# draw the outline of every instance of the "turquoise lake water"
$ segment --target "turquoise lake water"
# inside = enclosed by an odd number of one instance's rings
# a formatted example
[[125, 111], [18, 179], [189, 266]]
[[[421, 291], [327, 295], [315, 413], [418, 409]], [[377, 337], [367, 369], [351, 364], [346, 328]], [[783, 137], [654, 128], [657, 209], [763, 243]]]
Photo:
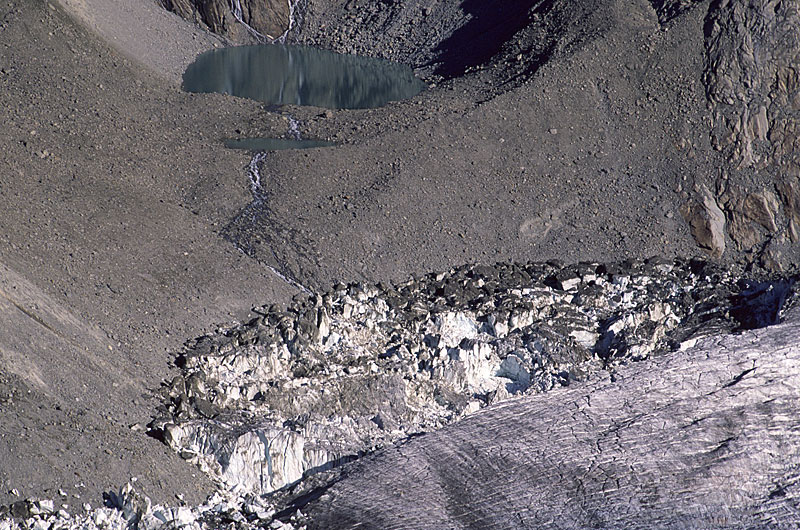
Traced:
[[226, 147], [234, 149], [240, 149], [252, 151], [271, 151], [291, 149], [299, 149], [323, 147], [328, 147], [337, 145], [336, 143], [321, 140], [305, 139], [283, 138], [246, 138], [244, 139], [228, 139], [223, 142]]
[[381, 107], [389, 102], [411, 98], [427, 86], [414, 75], [410, 67], [378, 59], [340, 54], [308, 47], [283, 45], [260, 45], [223, 48], [209, 51], [199, 56], [187, 69], [183, 77], [183, 87], [185, 91], [202, 93], [217, 92], [257, 100], [272, 105], [288, 104], [338, 109], [356, 109]]

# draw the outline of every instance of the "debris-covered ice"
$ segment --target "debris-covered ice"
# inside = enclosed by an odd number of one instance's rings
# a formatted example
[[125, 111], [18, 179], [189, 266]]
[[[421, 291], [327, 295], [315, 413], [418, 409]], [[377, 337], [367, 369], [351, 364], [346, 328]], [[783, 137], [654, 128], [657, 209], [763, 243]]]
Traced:
[[[359, 284], [339, 285], [326, 294], [298, 297], [289, 308], [261, 307], [259, 319], [194, 340], [177, 360], [183, 374], [163, 384], [163, 414], [152, 422], [151, 431], [186, 459], [196, 463], [226, 491], [265, 494], [301, 480], [307, 474], [324, 470], [419, 432], [435, 430], [485, 406], [515, 396], [541, 392], [582, 379], [594, 371], [668, 352], [699, 335], [748, 327], [737, 319], [737, 304], [753, 304], [751, 290], [730, 273], [707, 263], [657, 260], [616, 264], [587, 263], [566, 267], [550, 264], [500, 264], [493, 266], [467, 266], [415, 279], [396, 286]], [[765, 311], [772, 320], [784, 298], [763, 286]], [[786, 292], [790, 283], [782, 280], [775, 288]]]
[[149, 430], [185, 459], [196, 464], [218, 483], [218, 492], [198, 507], [154, 505], [130, 484], [105, 497], [105, 507], [74, 515], [55, 509], [53, 501], [19, 500], [0, 514], [0, 530], [23, 528], [49, 529], [266, 528], [302, 528], [303, 515], [282, 507], [274, 492], [420, 432], [436, 430], [493, 403], [583, 381], [595, 372], [692, 346], [699, 337], [777, 323], [787, 303], [793, 304], [793, 279], [741, 279], [728, 271], [704, 262], [652, 260], [614, 264], [585, 263], [566, 267], [551, 263], [472, 265], [418, 278], [399, 285], [338, 284], [328, 293], [297, 297], [287, 309], [274, 306], [257, 308], [258, 318], [191, 341], [176, 359], [182, 373], [162, 385], [163, 403]]

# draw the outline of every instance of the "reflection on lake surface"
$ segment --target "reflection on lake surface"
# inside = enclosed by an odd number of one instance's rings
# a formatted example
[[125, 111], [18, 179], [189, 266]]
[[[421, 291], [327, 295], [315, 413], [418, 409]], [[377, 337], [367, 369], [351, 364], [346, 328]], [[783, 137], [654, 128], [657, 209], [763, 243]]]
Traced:
[[384, 105], [388, 102], [410, 98], [419, 93], [426, 85], [415, 77], [410, 67], [378, 59], [340, 54], [308, 47], [277, 45], [261, 45], [224, 48], [210, 51], [199, 56], [187, 69], [183, 77], [183, 89], [190, 92], [218, 92], [261, 101], [270, 104], [288, 104], [314, 106], [335, 109], [375, 108]]
[[223, 142], [226, 147], [234, 149], [243, 149], [253, 151], [270, 151], [292, 149], [298, 149], [335, 146], [337, 143], [320, 140], [304, 139], [268, 138], [247, 138], [245, 139], [227, 139]]

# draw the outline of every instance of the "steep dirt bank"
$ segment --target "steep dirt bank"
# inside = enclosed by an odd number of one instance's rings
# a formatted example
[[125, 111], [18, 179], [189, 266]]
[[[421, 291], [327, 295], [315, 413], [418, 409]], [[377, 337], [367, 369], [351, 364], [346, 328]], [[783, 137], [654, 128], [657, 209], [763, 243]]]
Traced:
[[[150, 395], [168, 369], [171, 353], [187, 339], [226, 321], [242, 318], [254, 304], [288, 299], [295, 291], [267, 270], [249, 260], [217, 234], [228, 218], [250, 198], [243, 169], [248, 156], [220, 148], [219, 138], [255, 120], [257, 105], [210, 96], [187, 96], [109, 48], [69, 18], [58, 6], [37, 0], [21, 0], [4, 4], [0, 11], [0, 121], [4, 126], [0, 139], [0, 323], [0, 410], [0, 502], [16, 501], [17, 496], [46, 496], [75, 504], [100, 501], [100, 493], [137, 476], [150, 495], [172, 501], [177, 492], [199, 500], [209, 487], [198, 473], [141, 432], [156, 404]], [[193, 205], [199, 198], [208, 198], [201, 211]]]
[[180, 83], [182, 73], [198, 54], [211, 48], [224, 45], [225, 40], [222, 36], [204, 31], [176, 15], [166, 13], [159, 3], [146, 0], [126, 2], [111, 2], [107, 0], [52, 0], [52, 4], [60, 4], [72, 18], [104, 42], [104, 46], [110, 46], [120, 54], [158, 75], [176, 84]]

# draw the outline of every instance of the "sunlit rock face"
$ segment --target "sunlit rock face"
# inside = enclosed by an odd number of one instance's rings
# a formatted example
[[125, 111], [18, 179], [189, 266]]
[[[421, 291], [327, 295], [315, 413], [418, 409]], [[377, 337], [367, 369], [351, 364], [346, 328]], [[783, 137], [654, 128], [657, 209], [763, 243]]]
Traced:
[[206, 0], [161, 0], [164, 7], [189, 20], [203, 25], [213, 32], [237, 42], [246, 42], [255, 38], [262, 40], [279, 38], [289, 29], [294, 3], [283, 0]]
[[791, 280], [746, 282], [704, 262], [672, 262], [656, 259], [641, 263], [603, 264], [589, 263], [566, 267], [547, 264], [468, 266], [412, 280], [400, 285], [339, 285], [326, 294], [299, 299], [289, 309], [263, 308], [260, 319], [195, 340], [177, 360], [184, 373], [164, 385], [164, 415], [152, 423], [153, 431], [184, 458], [195, 462], [229, 491], [267, 493], [418, 432], [434, 431], [490, 404], [516, 396], [538, 393], [584, 379], [592, 372], [644, 359], [691, 345], [701, 335], [774, 324], [790, 290]]
[[706, 43], [708, 56], [706, 83], [714, 113], [712, 139], [716, 148], [729, 154], [731, 161], [742, 167], [778, 168], [788, 177], [799, 177], [798, 140], [797, 112], [800, 108], [800, 80], [796, 66], [800, 50], [800, 38], [797, 34], [800, 18], [797, 6], [789, 3], [751, 2], [726, 2], [709, 12], [708, 26], [710, 35]]

